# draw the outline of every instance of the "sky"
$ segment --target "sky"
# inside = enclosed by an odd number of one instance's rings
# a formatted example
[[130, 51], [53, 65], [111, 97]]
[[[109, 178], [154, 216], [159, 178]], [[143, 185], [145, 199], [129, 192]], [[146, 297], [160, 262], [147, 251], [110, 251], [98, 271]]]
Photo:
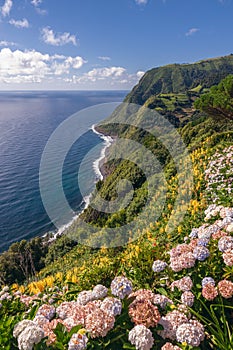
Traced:
[[227, 55], [233, 53], [233, 28], [232, 24], [233, 10], [233, 0], [0, 0], [0, 90], [129, 90], [136, 84], [146, 71], [152, 68], [172, 63], [189, 63], [208, 58]]

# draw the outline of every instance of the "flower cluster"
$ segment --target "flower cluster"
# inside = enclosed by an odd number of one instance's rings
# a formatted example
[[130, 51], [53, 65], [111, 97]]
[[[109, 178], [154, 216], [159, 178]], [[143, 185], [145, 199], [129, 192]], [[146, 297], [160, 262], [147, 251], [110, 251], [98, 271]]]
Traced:
[[213, 278], [211, 277], [206, 277], [202, 279], [202, 287], [203, 287], [208, 284], [210, 284], [214, 286], [215, 286], [215, 282]]
[[151, 331], [148, 329], [143, 325], [136, 325], [129, 333], [129, 334], [128, 338], [132, 345], [135, 345], [135, 348], [138, 350], [150, 350], [152, 347], [154, 343], [154, 340]]
[[163, 261], [159, 260], [155, 260], [157, 261], [154, 261], [152, 268], [153, 271], [156, 272], [161, 272], [167, 267], [167, 263]]
[[225, 251], [229, 250], [233, 249], [233, 237], [229, 236], [225, 236], [227, 237], [222, 237], [218, 242], [218, 249], [222, 252], [227, 252]]
[[172, 291], [174, 291], [175, 286], [176, 287], [180, 290], [184, 292], [189, 291], [192, 289], [193, 285], [192, 279], [188, 276], [186, 276], [182, 278], [179, 280], [175, 280], [177, 281], [172, 282], [171, 287], [170, 285]]
[[233, 146], [228, 146], [230, 147], [224, 149], [222, 152], [217, 152], [210, 160], [209, 158], [209, 163], [205, 172], [205, 177], [207, 184], [206, 188], [206, 192], [208, 197], [212, 202], [217, 203], [221, 202], [222, 197], [231, 195], [233, 191], [233, 186], [232, 188], [233, 180], [232, 172], [233, 162]]
[[32, 350], [34, 345], [39, 343], [44, 337], [44, 331], [35, 323], [31, 321], [27, 320], [23, 320], [15, 326], [13, 334], [15, 338], [17, 338], [18, 342], [18, 346], [20, 350]]
[[114, 316], [100, 309], [97, 309], [88, 315], [85, 322], [86, 329], [90, 334], [92, 338], [101, 337], [105, 337], [110, 330], [114, 327], [115, 320]]
[[230, 298], [233, 296], [233, 282], [232, 282], [228, 280], [223, 280], [218, 283], [218, 288], [219, 292], [223, 298], [229, 299]]
[[194, 248], [193, 254], [196, 259], [200, 261], [204, 261], [205, 259], [209, 257], [210, 253], [208, 249], [204, 246], [198, 246]]
[[132, 292], [132, 282], [127, 279], [126, 277], [122, 276], [117, 276], [111, 283], [111, 290], [112, 294], [120, 298], [121, 299], [128, 295]]
[[161, 316], [157, 307], [158, 306], [154, 306], [150, 300], [142, 299], [138, 300], [136, 299], [130, 304], [129, 309], [129, 315], [132, 321], [135, 325], [143, 325], [147, 327], [147, 328], [154, 327], [156, 326], [161, 317]]
[[177, 341], [181, 342], [182, 343], [184, 342], [191, 346], [196, 347], [198, 347], [203, 340], [204, 340], [205, 336], [203, 327], [200, 323], [195, 325], [190, 322], [181, 325], [177, 328], [176, 335]]
[[172, 344], [172, 343], [167, 342], [161, 349], [162, 350], [180, 350], [181, 348], [177, 346]]
[[195, 298], [192, 292], [188, 291], [186, 292], [185, 292], [181, 295], [181, 299], [182, 303], [188, 306], [188, 307], [192, 307], [194, 303], [195, 299]]
[[233, 249], [230, 249], [226, 250], [223, 254], [223, 259], [225, 264], [230, 267], [233, 266]]
[[167, 339], [176, 340], [176, 334], [177, 328], [181, 325], [185, 323], [188, 323], [188, 319], [186, 315], [181, 312], [180, 312], [176, 310], [169, 312], [166, 316], [162, 316], [159, 322], [163, 327], [164, 328], [163, 330], [159, 330], [158, 333], [163, 339]]
[[[198, 302], [199, 296], [196, 300], [194, 296], [199, 288], [198, 284], [202, 286], [202, 297], [210, 302], [214, 300], [218, 295], [226, 299], [233, 298], [233, 283], [228, 279], [219, 280], [219, 275], [209, 271], [215, 279], [207, 275], [203, 275], [202, 262], [210, 256], [210, 267], [213, 263], [212, 259], [214, 250], [223, 257], [221, 263], [225, 262], [225, 276], [229, 276], [228, 272], [233, 264], [233, 238], [230, 233], [233, 220], [233, 208], [225, 208], [215, 204], [208, 207], [206, 211], [206, 223], [198, 228], [192, 229], [190, 236], [185, 238], [185, 243], [178, 244], [169, 251], [170, 259], [170, 272], [168, 262], [160, 260], [153, 261], [152, 270], [157, 273], [155, 281], [155, 292], [150, 289], [141, 289], [133, 291], [132, 281], [123, 276], [115, 277], [111, 283], [111, 294], [108, 288], [100, 284], [89, 290], [85, 290], [77, 294], [72, 301], [66, 301], [72, 294], [53, 290], [50, 294], [27, 296], [18, 291], [11, 294], [8, 287], [4, 287], [0, 293], [0, 297], [3, 303], [7, 303], [14, 297], [22, 301], [28, 309], [35, 305], [39, 306], [33, 321], [25, 320], [15, 327], [14, 334], [18, 341], [20, 350], [29, 350], [43, 338], [48, 337], [47, 345], [56, 346], [56, 332], [54, 331], [58, 324], [62, 324], [70, 332], [74, 326], [80, 326], [85, 329], [72, 335], [68, 345], [68, 350], [80, 350], [88, 347], [88, 332], [92, 342], [98, 342], [98, 338], [104, 337], [113, 329], [118, 316], [122, 319], [126, 308], [129, 316], [135, 327], [129, 331], [128, 339], [136, 349], [143, 350], [152, 349], [154, 342], [152, 331], [157, 333], [164, 339], [161, 346], [161, 350], [177, 350], [181, 347], [170, 342], [183, 344], [179, 346], [199, 347], [205, 336], [204, 328], [202, 324], [193, 318], [190, 308]], [[177, 272], [190, 268], [198, 263], [198, 275], [191, 270], [186, 275], [183, 271], [178, 276], [182, 277], [172, 282], [172, 276], [177, 276]], [[51, 304], [50, 299], [56, 299], [56, 294], [61, 299]], [[163, 329], [152, 329], [161, 324]], [[126, 302], [121, 302], [124, 297], [128, 297]], [[167, 268], [166, 277], [163, 271]], [[177, 295], [180, 295], [180, 301], [177, 300]], [[209, 217], [211, 224], [207, 223]], [[164, 344], [167, 339], [171, 341]], [[213, 222], [217, 215], [217, 220]]]
[[122, 304], [120, 300], [116, 298], [110, 297], [106, 298], [105, 298], [101, 304], [100, 309], [114, 316], [120, 315], [122, 310]]
[[86, 349], [88, 341], [88, 337], [86, 335], [79, 331], [78, 333], [73, 334], [69, 342], [68, 346], [68, 350], [81, 350]]
[[42, 316], [50, 321], [51, 320], [53, 319], [56, 313], [56, 311], [55, 307], [50, 305], [44, 304], [38, 309], [38, 310], [36, 314], [36, 317]]

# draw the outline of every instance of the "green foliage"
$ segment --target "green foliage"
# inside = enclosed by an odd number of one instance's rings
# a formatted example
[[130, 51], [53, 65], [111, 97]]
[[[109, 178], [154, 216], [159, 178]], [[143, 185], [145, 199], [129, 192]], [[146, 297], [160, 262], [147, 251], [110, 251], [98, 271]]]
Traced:
[[195, 103], [196, 108], [201, 110], [211, 116], [215, 118], [222, 119], [228, 119], [233, 120], [233, 75], [230, 75], [224, 79], [220, 82], [218, 86], [213, 86], [208, 93], [202, 95]]
[[31, 275], [35, 275], [37, 271], [38, 271], [44, 267], [43, 259], [47, 252], [47, 247], [44, 243], [43, 238], [36, 237], [29, 241], [24, 240], [15, 243], [10, 246], [9, 250], [5, 252], [0, 255], [0, 281], [2, 284], [7, 283], [22, 282], [26, 279], [28, 279]]
[[173, 93], [177, 94], [181, 93], [185, 93], [189, 90], [195, 89], [195, 93], [200, 91], [200, 85], [204, 88], [208, 88], [219, 83], [224, 78], [228, 75], [233, 73], [233, 55], [199, 62], [192, 64], [175, 64], [152, 69], [145, 74], [137, 85], [133, 89], [126, 98], [126, 102], [134, 103], [142, 105], [153, 95], [166, 94]]
[[45, 264], [48, 265], [48, 264], [53, 262], [56, 260], [61, 258], [66, 254], [73, 249], [73, 247], [77, 245], [77, 242], [75, 241], [71, 238], [65, 235], [61, 237], [48, 246], [48, 251], [45, 258]]
[[25, 307], [19, 300], [15, 299], [13, 300], [5, 300], [1, 302], [0, 315], [0, 341], [1, 349], [6, 350], [17, 350], [18, 348], [16, 339], [13, 336], [13, 330], [15, 325], [20, 321], [21, 321], [26, 308]]

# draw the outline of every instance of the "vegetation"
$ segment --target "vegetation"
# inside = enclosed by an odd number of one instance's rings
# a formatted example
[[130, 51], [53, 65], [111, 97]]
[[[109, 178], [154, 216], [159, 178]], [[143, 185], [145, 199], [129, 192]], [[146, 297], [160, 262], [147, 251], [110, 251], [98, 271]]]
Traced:
[[229, 75], [229, 76], [222, 80], [217, 86], [213, 86], [208, 93], [204, 94], [196, 101], [195, 106], [197, 109], [201, 109], [202, 111], [215, 118], [224, 119], [228, 119], [233, 120], [233, 75]]
[[178, 64], [168, 65], [163, 67], [155, 68], [149, 71], [143, 76], [138, 85], [136, 85], [126, 99], [126, 101], [130, 103], [143, 104], [153, 95], [166, 94], [170, 93], [175, 94], [185, 93], [189, 90], [194, 89], [198, 87], [198, 93], [201, 89], [208, 88], [214, 85], [216, 85], [229, 74], [233, 74], [233, 55], [209, 60], [202, 61], [192, 64]]
[[[99, 231], [94, 237], [80, 226], [78, 221], [69, 228], [66, 235], [47, 245], [38, 238], [33, 241], [17, 243], [0, 256], [1, 284], [11, 284], [10, 289], [0, 292], [0, 343], [3, 349], [18, 350], [16, 338], [12, 336], [15, 325], [24, 318], [34, 320], [39, 308], [52, 305], [57, 309], [64, 302], [76, 301], [84, 290], [92, 290], [98, 283], [108, 287], [107, 296], [115, 295], [111, 283], [116, 276], [125, 276], [131, 281], [134, 290], [145, 289], [173, 301], [164, 308], [157, 306], [161, 317], [165, 317], [175, 310], [180, 312], [182, 292], [177, 286], [177, 281], [187, 276], [192, 279], [191, 291], [196, 301], [181, 312], [186, 315], [190, 314], [201, 322], [205, 329], [205, 339], [196, 346], [176, 339], [165, 340], [161, 335], [162, 325], [154, 325], [149, 327], [154, 338], [154, 349], [161, 349], [169, 341], [183, 350], [191, 350], [232, 349], [233, 344], [232, 315], [232, 296], [224, 294], [221, 281], [226, 280], [230, 292], [233, 271], [231, 253], [226, 257], [224, 252], [219, 249], [219, 238], [232, 235], [226, 214], [233, 206], [232, 192], [233, 120], [215, 116], [211, 108], [208, 110], [201, 106], [207, 105], [208, 95], [222, 95], [225, 88], [228, 103], [220, 106], [230, 114], [232, 76], [227, 77], [217, 87], [211, 88], [233, 71], [233, 55], [229, 57], [206, 61], [191, 65], [173, 65], [155, 69], [147, 73], [129, 95], [125, 101], [142, 104], [161, 113], [175, 125], [189, 151], [192, 162], [194, 179], [194, 188], [187, 212], [182, 222], [176, 222], [173, 231], [168, 233], [166, 228], [170, 218], [174, 211], [178, 190], [186, 192], [186, 184], [179, 188], [178, 175], [168, 150], [155, 138], [143, 130], [115, 124], [101, 125], [98, 129], [108, 134], [137, 141], [151, 151], [160, 162], [167, 182], [166, 199], [161, 216], [155, 220], [150, 220], [146, 215], [137, 220], [135, 232], [128, 231], [126, 246], [106, 249], [104, 245], [99, 249], [90, 248], [104, 235], [104, 230], [108, 227], [119, 227], [137, 217], [143, 207], [147, 197], [147, 179], [141, 170], [131, 162], [120, 159], [111, 160], [106, 166], [108, 176], [97, 184], [98, 192], [107, 201], [115, 199], [117, 182], [121, 178], [128, 179], [133, 184], [134, 195], [129, 205], [118, 213], [110, 214], [103, 213], [88, 207], [82, 215], [82, 219], [95, 225]], [[115, 324], [105, 337], [90, 338], [91, 332], [86, 333], [81, 328], [87, 324], [73, 327], [59, 319], [58, 310], [46, 326], [52, 327], [50, 333], [33, 349], [68, 349], [70, 340], [75, 333], [79, 339], [89, 338], [87, 349], [135, 349], [128, 337], [135, 324], [129, 312], [130, 306], [134, 299], [122, 299], [122, 313], [115, 317]], [[204, 260], [197, 258], [191, 268], [174, 269], [168, 252], [177, 249], [195, 249], [199, 239], [209, 251]], [[204, 277], [212, 277], [218, 287], [214, 291], [216, 295], [213, 299], [209, 299], [202, 284]], [[159, 188], [149, 206], [149, 211], [156, 213], [157, 199], [163, 188]], [[157, 259], [170, 265], [165, 270], [157, 271], [153, 264]], [[203, 229], [206, 234], [208, 229], [212, 232], [208, 242], [201, 240]], [[211, 230], [223, 221], [226, 223], [215, 236]], [[110, 238], [116, 247], [119, 238], [117, 235]], [[184, 203], [180, 202], [179, 210], [183, 210]], [[80, 241], [86, 242], [82, 245], [76, 243]]]
[[37, 237], [29, 241], [24, 240], [15, 243], [11, 245], [8, 251], [1, 254], [0, 257], [0, 281], [2, 284], [7, 283], [12, 283], [17, 282], [21, 283], [25, 280], [27, 280], [33, 275], [35, 276], [37, 272], [41, 270], [45, 266], [43, 258], [46, 256], [48, 248], [44, 243], [42, 238]]

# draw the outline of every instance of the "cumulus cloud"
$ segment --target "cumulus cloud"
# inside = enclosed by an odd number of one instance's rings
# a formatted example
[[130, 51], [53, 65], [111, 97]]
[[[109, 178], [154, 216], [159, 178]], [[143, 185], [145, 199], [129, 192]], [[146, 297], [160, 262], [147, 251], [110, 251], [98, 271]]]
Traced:
[[77, 85], [84, 86], [88, 86], [106, 88], [108, 87], [111, 88], [115, 87], [120, 88], [129, 88], [137, 83], [141, 75], [141, 71], [134, 74], [129, 74], [124, 67], [117, 67], [111, 66], [113, 67], [96, 68], [89, 71], [80, 76], [74, 75], [70, 78], [66, 79], [66, 82]]
[[109, 61], [112, 59], [108, 56], [98, 56], [98, 60], [99, 59], [103, 61]]
[[31, 3], [33, 5], [36, 7], [38, 7], [42, 2], [42, 0], [32, 0]]
[[12, 25], [13, 25], [18, 28], [27, 28], [29, 27], [29, 23], [27, 19], [23, 18], [25, 19], [20, 20], [16, 20], [12, 19], [8, 22]]
[[58, 75], [69, 74], [70, 70], [70, 68], [72, 68], [76, 70], [82, 67], [84, 63], [88, 62], [86, 61], [81, 57], [79, 56], [76, 57], [72, 57], [56, 58], [64, 61], [60, 63], [56, 61], [52, 63], [52, 65], [51, 67], [53, 71], [56, 76]]
[[76, 36], [71, 34], [67, 32], [63, 33], [54, 33], [52, 29], [50, 27], [46, 27], [42, 29], [42, 38], [45, 43], [55, 46], [63, 46], [63, 45], [71, 43], [76, 46], [77, 44]]
[[13, 42], [9, 42], [9, 41], [2, 40], [1, 42], [0, 40], [0, 47], [6, 47], [13, 46], [17, 46], [17, 43]]
[[144, 71], [138, 71], [136, 74], [136, 75], [140, 80], [142, 77], [145, 73]]
[[126, 69], [122, 67], [105, 67], [103, 68], [95, 68], [84, 74], [80, 77], [76, 77], [76, 82], [94, 82], [108, 79], [115, 80], [123, 75], [126, 71]]
[[5, 17], [9, 15], [12, 8], [13, 4], [12, 0], [5, 0], [5, 2], [4, 4], [1, 8], [1, 14]]
[[88, 72], [87, 75], [90, 79], [90, 80], [103, 79], [110, 77], [120, 77], [126, 70], [125, 68], [121, 67], [107, 67], [103, 68], [96, 68]]
[[40, 8], [41, 3], [42, 5], [43, 0], [32, 0], [31, 3], [39, 14], [43, 15], [47, 14], [47, 11], [43, 9]]
[[[144, 73], [140, 70], [132, 74], [127, 71], [126, 68], [119, 66], [108, 66], [100, 68], [94, 68], [84, 73], [80, 73], [80, 69], [87, 61], [83, 58], [79, 56], [69, 56], [58, 54], [51, 55], [34, 50], [26, 51], [12, 49], [9, 47], [0, 48], [0, 83], [2, 88], [7, 89], [7, 85], [11, 88], [17, 88], [17, 84], [21, 84], [20, 87], [25, 89], [32, 88], [36, 85], [53, 88], [78, 88], [83, 89], [87, 88], [120, 89], [128, 89], [135, 85]], [[6, 41], [1, 44], [5, 45]]]
[[199, 31], [201, 30], [198, 28], [192, 28], [188, 30], [188, 33], [187, 31], [185, 35], [187, 36], [191, 36], [198, 32]]
[[82, 65], [86, 62], [83, 58], [78, 56], [76, 57], [57, 55], [50, 56], [49, 54], [43, 54], [39, 52], [34, 50], [30, 51], [25, 51], [17, 50], [13, 51], [9, 48], [3, 48], [0, 52], [0, 72], [1, 70], [0, 82], [5, 83], [21, 83], [25, 82], [38, 83], [43, 81], [47, 79], [55, 78], [67, 74], [73, 74], [71, 70], [76, 70], [82, 67]]
[[136, 4], [141, 5], [146, 5], [148, 1], [149, 0], [135, 0]]

